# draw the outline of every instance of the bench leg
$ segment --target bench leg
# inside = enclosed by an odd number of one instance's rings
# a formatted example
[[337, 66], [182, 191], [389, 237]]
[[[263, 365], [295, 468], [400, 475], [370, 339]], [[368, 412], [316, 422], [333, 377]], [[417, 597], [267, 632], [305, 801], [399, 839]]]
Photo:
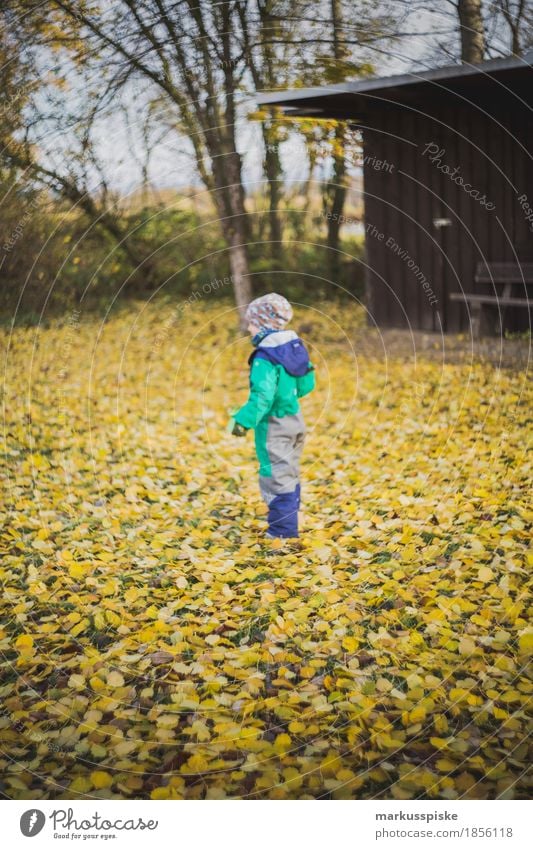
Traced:
[[491, 308], [487, 305], [481, 304], [479, 324], [479, 337], [493, 334], [495, 329], [494, 324], [494, 314]]
[[491, 311], [487, 304], [472, 304], [470, 311], [471, 321], [471, 330], [473, 338], [477, 340], [484, 336], [494, 333], [495, 328], [492, 320], [491, 319]]
[[505, 305], [500, 307], [497, 311], [497, 316], [495, 320], [495, 332], [501, 337], [505, 335], [506, 320], [508, 316], [508, 307]]
[[481, 308], [481, 304], [472, 304], [470, 307], [470, 317], [471, 331], [473, 339], [476, 340], [480, 338], [481, 328], [481, 316], [482, 312]]

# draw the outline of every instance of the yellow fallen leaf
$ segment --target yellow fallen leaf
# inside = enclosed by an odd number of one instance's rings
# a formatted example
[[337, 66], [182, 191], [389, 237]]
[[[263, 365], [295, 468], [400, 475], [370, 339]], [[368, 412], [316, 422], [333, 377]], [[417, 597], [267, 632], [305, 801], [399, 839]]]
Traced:
[[70, 791], [77, 793], [84, 794], [89, 793], [92, 788], [92, 783], [87, 777], [83, 776], [78, 776], [70, 783], [69, 787]]
[[459, 646], [458, 650], [461, 655], [470, 655], [474, 653], [476, 649], [476, 645], [473, 639], [469, 637], [462, 637], [459, 642]]
[[524, 655], [529, 656], [533, 653], [533, 631], [529, 631], [523, 633], [519, 635], [518, 642], [520, 652]]
[[281, 754], [285, 753], [291, 748], [292, 742], [290, 735], [282, 733], [278, 734], [273, 744], [273, 749], [277, 752]]
[[22, 634], [17, 638], [15, 642], [15, 646], [19, 651], [23, 655], [27, 655], [33, 653], [34, 647], [34, 642], [33, 637], [27, 634]]
[[437, 769], [441, 772], [445, 772], [447, 773], [451, 772], [456, 769], [457, 765], [456, 763], [447, 758], [438, 758], [435, 764]]
[[124, 757], [132, 752], [137, 748], [138, 744], [136, 741], [130, 740], [127, 740], [120, 742], [114, 746], [114, 750], [116, 754], [120, 757]]
[[439, 749], [439, 750], [444, 749], [449, 747], [449, 739], [436, 737], [430, 737], [430, 742], [433, 747]]
[[344, 649], [349, 652], [355, 652], [359, 648], [360, 642], [355, 637], [351, 636], [345, 636], [342, 641], [342, 645]]
[[93, 785], [96, 789], [100, 789], [111, 786], [113, 781], [112, 776], [108, 773], [104, 771], [97, 770], [90, 773], [90, 779]]

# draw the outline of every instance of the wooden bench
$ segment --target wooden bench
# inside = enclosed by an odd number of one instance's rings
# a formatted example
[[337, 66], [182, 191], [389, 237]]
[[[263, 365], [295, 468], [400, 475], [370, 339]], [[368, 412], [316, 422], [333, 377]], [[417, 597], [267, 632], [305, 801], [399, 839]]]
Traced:
[[[477, 264], [475, 278], [476, 284], [490, 284], [494, 293], [498, 287], [502, 287], [501, 294], [450, 293], [450, 300], [465, 303], [469, 309], [472, 334], [476, 338], [486, 333], [502, 331], [503, 325], [503, 319], [506, 307], [533, 308], [533, 300], [526, 288], [533, 284], [533, 262], [518, 263], [504, 262], [488, 263], [482, 262]], [[523, 292], [525, 284], [527, 293], [526, 297], [512, 294], [519, 285]], [[496, 308], [497, 316], [495, 321], [494, 310], [490, 308]]]

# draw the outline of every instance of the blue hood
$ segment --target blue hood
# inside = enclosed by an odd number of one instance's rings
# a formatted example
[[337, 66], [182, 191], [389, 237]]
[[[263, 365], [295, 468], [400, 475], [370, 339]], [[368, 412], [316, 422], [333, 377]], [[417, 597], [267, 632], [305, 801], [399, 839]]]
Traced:
[[302, 340], [292, 331], [279, 331], [268, 335], [259, 345], [249, 358], [250, 364], [255, 357], [260, 357], [268, 360], [274, 364], [282, 365], [290, 375], [297, 377], [307, 374], [312, 368], [307, 350]]

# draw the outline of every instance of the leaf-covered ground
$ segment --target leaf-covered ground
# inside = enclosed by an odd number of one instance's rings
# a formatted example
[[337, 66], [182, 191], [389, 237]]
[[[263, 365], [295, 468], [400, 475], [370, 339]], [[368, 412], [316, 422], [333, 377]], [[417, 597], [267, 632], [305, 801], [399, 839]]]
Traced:
[[4, 795], [17, 798], [491, 798], [528, 796], [528, 660], [533, 642], [527, 581], [533, 555], [528, 550], [533, 514], [529, 503], [531, 412], [526, 373], [466, 363], [455, 365], [395, 357], [394, 350], [362, 358], [349, 342], [364, 319], [354, 308], [301, 311], [320, 389], [302, 403], [309, 429], [303, 464], [305, 504], [301, 553], [271, 552], [261, 540], [265, 508], [259, 498], [251, 437], [240, 441], [226, 434], [227, 410], [246, 399], [248, 340], [236, 335], [231, 307], [202, 303], [177, 312], [170, 306], [138, 304], [103, 321], [74, 313], [60, 324], [5, 333], [3, 504], [1, 542], [4, 610], [1, 633], [0, 740]]

